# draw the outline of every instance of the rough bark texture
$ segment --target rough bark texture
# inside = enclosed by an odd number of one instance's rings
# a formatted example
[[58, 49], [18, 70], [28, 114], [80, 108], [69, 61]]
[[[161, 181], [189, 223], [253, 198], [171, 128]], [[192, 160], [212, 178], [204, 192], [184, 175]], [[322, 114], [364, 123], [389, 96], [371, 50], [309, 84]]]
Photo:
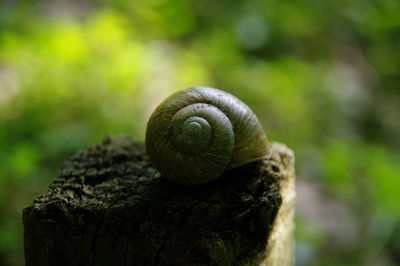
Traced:
[[75, 265], [219, 265], [290, 265], [292, 261], [293, 202], [294, 186], [293, 153], [282, 144], [272, 143], [272, 157], [225, 173], [222, 177], [211, 183], [201, 186], [187, 187], [174, 184], [162, 179], [148, 160], [143, 144], [128, 138], [112, 139], [108, 138], [101, 143], [78, 153], [65, 163], [59, 175], [50, 186], [49, 192], [34, 200], [34, 204], [23, 211], [26, 266]]

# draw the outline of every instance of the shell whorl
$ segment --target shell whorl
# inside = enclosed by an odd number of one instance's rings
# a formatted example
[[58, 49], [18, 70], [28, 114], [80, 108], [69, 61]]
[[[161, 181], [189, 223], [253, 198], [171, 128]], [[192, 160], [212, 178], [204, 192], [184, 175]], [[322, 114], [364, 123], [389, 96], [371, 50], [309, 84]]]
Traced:
[[146, 136], [146, 149], [151, 160], [162, 176], [174, 182], [187, 185], [202, 184], [210, 181], [221, 175], [226, 169], [235, 168], [268, 155], [268, 146], [266, 136], [258, 119], [248, 106], [232, 95], [217, 89], [205, 87], [191, 87], [177, 92], [166, 99], [156, 108], [147, 125]]

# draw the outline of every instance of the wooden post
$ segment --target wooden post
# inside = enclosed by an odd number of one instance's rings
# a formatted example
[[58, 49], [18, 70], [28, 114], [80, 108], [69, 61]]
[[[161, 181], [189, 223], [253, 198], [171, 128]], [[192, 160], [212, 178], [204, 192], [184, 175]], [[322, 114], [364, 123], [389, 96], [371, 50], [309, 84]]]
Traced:
[[283, 145], [276, 143], [271, 144], [272, 153], [271, 158], [226, 172], [222, 177], [211, 183], [200, 186], [187, 187], [174, 184], [162, 179], [149, 161], [142, 144], [129, 138], [112, 139], [108, 138], [101, 143], [78, 153], [65, 163], [58, 176], [51, 185], [48, 192], [34, 200], [33, 205], [24, 209], [23, 214], [26, 266], [119, 265], [277, 265], [284, 266], [293, 264], [293, 258], [294, 161], [293, 152]]

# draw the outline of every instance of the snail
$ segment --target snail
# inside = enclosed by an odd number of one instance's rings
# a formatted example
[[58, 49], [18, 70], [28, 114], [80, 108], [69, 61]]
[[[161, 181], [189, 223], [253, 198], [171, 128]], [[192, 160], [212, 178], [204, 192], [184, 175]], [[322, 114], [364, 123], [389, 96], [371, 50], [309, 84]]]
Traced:
[[219, 177], [228, 169], [236, 168], [246, 164], [263, 158], [269, 154], [269, 148], [266, 136], [258, 119], [248, 106], [231, 94], [218, 89], [206, 87], [191, 87], [177, 92], [166, 99], [158, 106], [149, 119], [147, 126], [145, 139], [146, 149], [150, 159], [163, 177], [173, 182], [185, 185], [195, 185], [207, 183]]

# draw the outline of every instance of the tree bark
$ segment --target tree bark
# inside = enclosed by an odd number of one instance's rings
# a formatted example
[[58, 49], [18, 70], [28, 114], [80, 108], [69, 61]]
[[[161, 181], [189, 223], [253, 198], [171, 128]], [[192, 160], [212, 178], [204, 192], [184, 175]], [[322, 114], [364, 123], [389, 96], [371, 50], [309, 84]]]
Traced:
[[292, 265], [293, 247], [294, 177], [294, 156], [292, 151], [282, 144], [272, 143], [270, 158], [228, 171], [215, 181], [201, 186], [181, 186], [162, 179], [148, 160], [143, 144], [129, 138], [106, 139], [101, 143], [78, 153], [65, 163], [47, 193], [35, 199], [33, 205], [24, 209], [23, 214], [26, 266], [119, 265]]

